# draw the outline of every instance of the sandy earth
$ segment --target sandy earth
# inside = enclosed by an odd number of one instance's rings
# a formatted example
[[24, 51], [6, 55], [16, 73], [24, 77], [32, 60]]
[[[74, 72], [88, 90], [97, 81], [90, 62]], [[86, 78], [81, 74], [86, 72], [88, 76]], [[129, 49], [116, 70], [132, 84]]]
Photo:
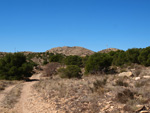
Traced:
[[[37, 74], [33, 75], [30, 79], [31, 79], [31, 81], [23, 83], [23, 87], [22, 91], [21, 96], [18, 103], [17, 103], [13, 109], [5, 109], [4, 108], [3, 113], [58, 113], [57, 111], [53, 110], [53, 109], [52, 105], [44, 102], [42, 98], [32, 87], [35, 83], [37, 83], [40, 78], [40, 75], [42, 74]], [[5, 97], [6, 94], [9, 93], [14, 86], [13, 86], [6, 88], [2, 94], [0, 94], [0, 101], [2, 101]]]

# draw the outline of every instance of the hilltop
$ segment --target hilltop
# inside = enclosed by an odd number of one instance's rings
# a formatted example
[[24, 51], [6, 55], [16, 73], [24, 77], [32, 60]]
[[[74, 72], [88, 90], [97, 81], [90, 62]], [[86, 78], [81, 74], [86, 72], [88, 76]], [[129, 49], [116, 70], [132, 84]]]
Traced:
[[91, 55], [95, 52], [90, 50], [89, 50], [85, 48], [76, 46], [72, 47], [65, 46], [63, 47], [59, 47], [53, 48], [49, 50], [45, 51], [47, 52], [57, 54], [55, 53], [63, 54], [67, 56], [72, 55], [84, 56], [89, 55]]
[[109, 49], [105, 49], [98, 52], [103, 53], [108, 53], [112, 51], [118, 51], [120, 49], [112, 48], [107, 48]]

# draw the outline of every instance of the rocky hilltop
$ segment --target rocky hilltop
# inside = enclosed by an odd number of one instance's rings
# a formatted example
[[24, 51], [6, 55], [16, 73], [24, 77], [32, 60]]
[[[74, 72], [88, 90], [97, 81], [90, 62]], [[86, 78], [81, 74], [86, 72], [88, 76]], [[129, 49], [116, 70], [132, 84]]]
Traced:
[[65, 47], [60, 47], [52, 48], [52, 49], [45, 51], [48, 52], [56, 54], [57, 53], [67, 55], [67, 56], [72, 55], [84, 56], [88, 55], [92, 55], [94, 52], [85, 48], [76, 46], [72, 47], [64, 46]]
[[109, 49], [105, 49], [98, 52], [103, 53], [108, 53], [112, 51], [118, 51], [120, 49], [112, 48], [107, 48]]

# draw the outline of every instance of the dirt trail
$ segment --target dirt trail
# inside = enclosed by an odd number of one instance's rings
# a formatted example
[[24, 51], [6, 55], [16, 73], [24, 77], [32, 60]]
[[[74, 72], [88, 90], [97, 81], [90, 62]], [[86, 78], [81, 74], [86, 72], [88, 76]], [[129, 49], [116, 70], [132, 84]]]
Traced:
[[41, 74], [40, 72], [40, 74], [36, 74], [31, 77], [30, 79], [31, 81], [23, 83], [23, 87], [21, 96], [19, 101], [16, 105], [11, 111], [11, 113], [57, 113], [49, 103], [45, 103], [40, 95], [34, 90], [32, 86], [36, 83], [37, 83], [40, 78]]
[[51, 104], [44, 101], [41, 95], [37, 93], [37, 92], [32, 86], [37, 83], [40, 79], [40, 77], [42, 73], [38, 73], [40, 74], [35, 74], [29, 79], [31, 80], [23, 83], [22, 82], [23, 86], [21, 93], [21, 96], [17, 98], [19, 98], [19, 100], [16, 104], [14, 108], [10, 109], [1, 107], [2, 104], [1, 103], [6, 96], [15, 86], [16, 85], [11, 86], [7, 88], [2, 92], [0, 94], [0, 113], [59, 113], [52, 108], [55, 108]]
[[25, 82], [23, 85], [23, 87], [21, 96], [20, 100], [17, 105], [16, 108], [17, 108], [16, 111], [17, 113], [17, 111], [21, 113], [30, 113], [30, 111], [27, 107], [28, 103], [28, 99], [32, 94], [32, 87], [34, 83], [35, 85], [36, 81], [37, 83], [40, 78], [40, 75], [42, 74], [36, 74], [31, 77], [29, 82]]

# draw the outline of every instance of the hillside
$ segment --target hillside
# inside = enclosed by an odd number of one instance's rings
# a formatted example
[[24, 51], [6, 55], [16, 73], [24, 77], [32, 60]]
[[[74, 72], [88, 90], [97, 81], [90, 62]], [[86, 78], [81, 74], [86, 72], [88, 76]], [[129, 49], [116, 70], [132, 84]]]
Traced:
[[48, 52], [52, 53], [57, 54], [55, 53], [63, 54], [67, 56], [72, 55], [84, 56], [88, 55], [92, 55], [94, 52], [85, 48], [81, 47], [77, 47], [77, 46], [72, 47], [64, 46], [65, 47], [60, 47], [52, 48], [52, 49], [45, 51]]
[[8, 53], [4, 52], [0, 52], [0, 58], [6, 55]]
[[[150, 62], [148, 62], [149, 54], [142, 54], [145, 53], [150, 53], [150, 47], [145, 48], [141, 49], [130, 49], [130, 54], [127, 49], [127, 51], [114, 53], [114, 56], [110, 56], [106, 54], [94, 54], [89, 57], [85, 57], [81, 58], [78, 56], [70, 56], [56, 55], [50, 53], [60, 53], [68, 55], [81, 55], [81, 56], [94, 53], [84, 48], [78, 47], [57, 47], [59, 48], [54, 48], [46, 52], [40, 52], [42, 53], [24, 51], [24, 53], [28, 62], [23, 62], [20, 66], [16, 66], [23, 57], [18, 57], [10, 55], [1, 60], [0, 65], [0, 77], [2, 77], [2, 80], [0, 80], [0, 113], [65, 113], [150, 113]], [[27, 77], [23, 80], [7, 80], [9, 76], [13, 77], [19, 75], [25, 77]], [[112, 51], [117, 51], [118, 49], [112, 48], [100, 51], [106, 53]], [[28, 75], [24, 72], [30, 72], [32, 76], [27, 79]], [[34, 65], [34, 69], [30, 71], [30, 66]], [[144, 63], [141, 59], [145, 58]], [[127, 53], [128, 51], [128, 56], [124, 57]], [[87, 70], [87, 74], [85, 73]]]
[[109, 49], [105, 49], [98, 52], [103, 53], [107, 53], [113, 51], [118, 51], [120, 49], [112, 48], [107, 48]]

